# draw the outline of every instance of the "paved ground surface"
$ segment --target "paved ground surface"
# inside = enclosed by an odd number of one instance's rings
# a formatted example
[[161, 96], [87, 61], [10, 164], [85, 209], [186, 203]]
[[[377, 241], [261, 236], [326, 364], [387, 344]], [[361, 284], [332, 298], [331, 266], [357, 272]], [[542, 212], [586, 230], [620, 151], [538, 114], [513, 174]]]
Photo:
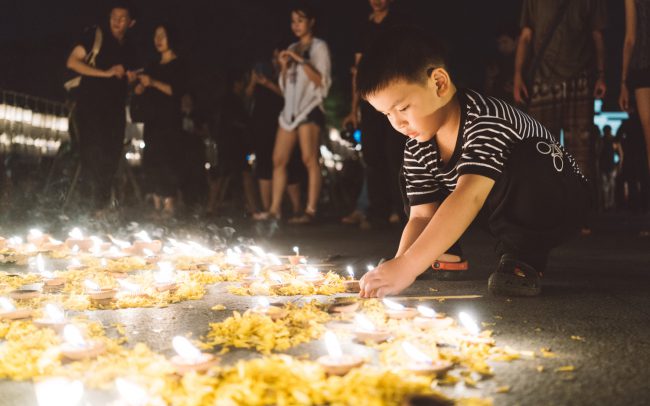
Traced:
[[[430, 279], [417, 281], [405, 294], [415, 296], [432, 294], [430, 287], [437, 288], [440, 295], [482, 294], [480, 299], [448, 301], [433, 306], [451, 315], [465, 309], [482, 321], [492, 323], [498, 345], [509, 345], [517, 349], [538, 351], [542, 347], [549, 347], [559, 356], [554, 359], [521, 360], [509, 363], [494, 363], [495, 378], [482, 382], [477, 389], [458, 388], [460, 395], [493, 396], [496, 405], [582, 405], [601, 404], [642, 405], [650, 403], [650, 238], [640, 238], [637, 234], [640, 222], [648, 222], [647, 218], [624, 216], [607, 216], [595, 220], [592, 235], [577, 238], [554, 252], [545, 275], [543, 295], [535, 298], [499, 298], [489, 296], [486, 290], [486, 280], [496, 261], [491, 249], [493, 242], [488, 235], [473, 228], [464, 239], [464, 247], [472, 267], [469, 281], [441, 282]], [[300, 228], [282, 228], [270, 239], [257, 235], [254, 226], [236, 226], [241, 234], [253, 237], [263, 246], [286, 252], [294, 245], [300, 245], [302, 253], [341, 265], [354, 264], [359, 268], [393, 253], [399, 238], [399, 229], [362, 231], [335, 225], [323, 225]], [[210, 312], [211, 305], [221, 303], [232, 309], [244, 309], [251, 305], [251, 299], [225, 294], [223, 287], [214, 286], [203, 300], [177, 304], [164, 309], [134, 309], [94, 312], [90, 316], [106, 323], [120, 322], [126, 325], [130, 342], [146, 341], [153, 349], [171, 354], [171, 337], [191, 331], [196, 337], [206, 334], [208, 323], [226, 317], [228, 312]], [[2, 381], [0, 385], [0, 405], [35, 405], [32, 384]], [[295, 353], [323, 354], [323, 343], [314, 342], [294, 349]], [[90, 405], [105, 404], [110, 397], [107, 393], [92, 393], [87, 396]], [[572, 364], [577, 370], [570, 374], [552, 372], [555, 367]], [[225, 360], [255, 356], [245, 351], [232, 351]], [[495, 395], [495, 387], [509, 384], [511, 393]], [[544, 372], [537, 372], [537, 365], [545, 366]], [[583, 337], [584, 341], [573, 340], [571, 336]]]

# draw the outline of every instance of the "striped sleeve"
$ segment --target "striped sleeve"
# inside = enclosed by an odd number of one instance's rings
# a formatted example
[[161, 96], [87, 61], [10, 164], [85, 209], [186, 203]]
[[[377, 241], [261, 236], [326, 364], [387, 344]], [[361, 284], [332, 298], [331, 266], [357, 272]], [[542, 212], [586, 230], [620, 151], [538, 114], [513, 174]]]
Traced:
[[441, 201], [443, 198], [443, 194], [434, 176], [424, 163], [423, 157], [418, 159], [410, 150], [407, 142], [407, 146], [404, 151], [403, 172], [406, 190], [406, 194], [410, 206], [414, 206]]
[[495, 117], [483, 117], [470, 123], [465, 133], [466, 140], [464, 144], [461, 157], [457, 165], [457, 169], [459, 176], [466, 174], [478, 174], [495, 180], [500, 176], [502, 172], [513, 144], [519, 140], [520, 136], [513, 130], [511, 125], [503, 120]]

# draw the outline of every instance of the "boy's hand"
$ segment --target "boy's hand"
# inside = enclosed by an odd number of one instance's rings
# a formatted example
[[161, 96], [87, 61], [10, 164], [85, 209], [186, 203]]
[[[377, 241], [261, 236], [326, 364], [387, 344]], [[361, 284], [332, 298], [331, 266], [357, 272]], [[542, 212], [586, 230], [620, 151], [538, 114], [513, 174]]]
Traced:
[[363, 276], [360, 281], [360, 297], [365, 298], [378, 297], [380, 298], [389, 295], [394, 295], [399, 293], [413, 283], [418, 274], [413, 268], [403, 257], [399, 257], [383, 263]]

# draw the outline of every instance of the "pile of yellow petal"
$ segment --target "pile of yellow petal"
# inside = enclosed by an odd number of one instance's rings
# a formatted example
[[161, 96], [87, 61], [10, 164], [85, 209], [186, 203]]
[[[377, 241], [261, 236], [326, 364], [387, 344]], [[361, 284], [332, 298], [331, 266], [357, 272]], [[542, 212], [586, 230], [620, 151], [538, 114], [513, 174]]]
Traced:
[[247, 311], [242, 314], [235, 311], [232, 316], [219, 323], [210, 323], [210, 330], [207, 335], [206, 345], [211, 346], [221, 345], [225, 348], [231, 347], [240, 348], [252, 348], [264, 354], [268, 354], [273, 351], [283, 351], [302, 343], [319, 338], [325, 329], [323, 325], [329, 319], [329, 315], [321, 309], [315, 301], [301, 306], [289, 304], [284, 307], [289, 312], [285, 318], [274, 321], [268, 316]]

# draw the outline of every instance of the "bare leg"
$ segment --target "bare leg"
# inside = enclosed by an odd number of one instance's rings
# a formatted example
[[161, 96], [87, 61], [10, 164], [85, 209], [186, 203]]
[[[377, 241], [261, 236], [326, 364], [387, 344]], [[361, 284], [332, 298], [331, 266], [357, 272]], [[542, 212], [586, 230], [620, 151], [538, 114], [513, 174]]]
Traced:
[[301, 211], [301, 205], [300, 186], [301, 185], [298, 183], [287, 185], [287, 193], [292, 206], [292, 210], [294, 215], [299, 215]]
[[[271, 204], [271, 190], [272, 184], [271, 180], [263, 179], [258, 180], [260, 198], [263, 212], [268, 212], [270, 208]], [[289, 184], [289, 189], [291, 186]]]
[[155, 210], [161, 210], [162, 206], [162, 200], [161, 196], [157, 195], [158, 194], [153, 194], [153, 198], [154, 206]]
[[313, 214], [316, 212], [321, 189], [321, 175], [320, 166], [318, 158], [319, 154], [319, 145], [320, 127], [313, 123], [310, 123], [299, 126], [298, 130], [298, 135], [300, 144], [302, 159], [308, 173], [308, 193], [307, 204], [305, 210], [306, 213]]
[[257, 206], [255, 193], [254, 182], [252, 175], [249, 171], [243, 171], [242, 176], [243, 188], [245, 200], [246, 208], [249, 214], [254, 214], [257, 210]]
[[650, 174], [650, 88], [642, 88], [640, 89], [636, 89], [635, 93], [638, 113], [642, 126], [645, 139], [646, 147], [646, 152], [648, 159], [648, 170]]
[[279, 126], [276, 138], [273, 154], [273, 163], [274, 167], [273, 171], [272, 190], [272, 203], [269, 212], [273, 215], [279, 217], [281, 213], [282, 201], [286, 186], [287, 178], [287, 172], [286, 168], [292, 151], [295, 146], [297, 137], [295, 132], [286, 131]]

